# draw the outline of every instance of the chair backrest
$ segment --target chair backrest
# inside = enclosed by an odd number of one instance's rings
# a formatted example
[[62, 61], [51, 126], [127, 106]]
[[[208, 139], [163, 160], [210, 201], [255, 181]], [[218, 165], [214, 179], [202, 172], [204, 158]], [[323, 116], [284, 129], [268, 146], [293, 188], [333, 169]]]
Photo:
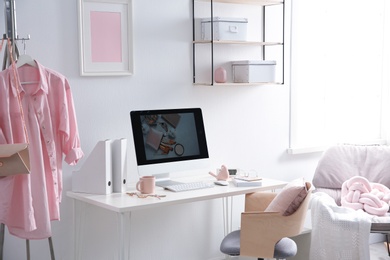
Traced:
[[274, 253], [275, 245], [278, 241], [284, 237], [291, 237], [299, 235], [303, 231], [307, 211], [311, 196], [311, 191], [309, 191], [307, 195], [297, 210], [289, 216], [284, 216], [279, 213], [273, 212], [243, 212], [241, 218], [241, 240], [240, 251], [241, 255], [266, 258], [272, 258]]
[[283, 237], [291, 237], [299, 235], [303, 230], [310, 201], [312, 191], [309, 191], [305, 199], [300, 206], [293, 214], [289, 216], [285, 216], [286, 218], [285, 222], [286, 221], [290, 227], [283, 232]]
[[355, 176], [363, 176], [371, 182], [380, 183], [390, 188], [390, 147], [383, 145], [337, 145], [329, 148], [325, 151], [319, 161], [313, 177], [313, 184], [317, 191], [325, 192], [335, 199], [337, 204], [340, 205], [341, 187], [345, 181]]

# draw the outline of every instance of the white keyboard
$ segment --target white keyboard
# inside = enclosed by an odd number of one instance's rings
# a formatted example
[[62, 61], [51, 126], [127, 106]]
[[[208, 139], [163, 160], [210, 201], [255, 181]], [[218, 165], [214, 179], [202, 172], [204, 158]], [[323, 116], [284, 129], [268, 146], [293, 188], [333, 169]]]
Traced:
[[211, 188], [215, 186], [213, 183], [199, 182], [192, 182], [190, 183], [183, 183], [165, 186], [164, 188], [175, 192], [187, 191], [192, 190], [196, 190], [200, 189]]

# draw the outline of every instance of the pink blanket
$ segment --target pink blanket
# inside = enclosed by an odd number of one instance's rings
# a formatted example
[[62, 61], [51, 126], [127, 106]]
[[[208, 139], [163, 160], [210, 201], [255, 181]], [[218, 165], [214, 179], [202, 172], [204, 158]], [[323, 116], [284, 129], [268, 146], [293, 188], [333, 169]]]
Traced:
[[380, 216], [384, 216], [389, 210], [390, 193], [390, 189], [383, 185], [378, 183], [370, 183], [366, 178], [359, 176], [354, 176], [346, 181], [342, 184], [341, 195], [341, 205], [347, 207], [357, 210], [363, 210], [368, 213], [374, 215]]

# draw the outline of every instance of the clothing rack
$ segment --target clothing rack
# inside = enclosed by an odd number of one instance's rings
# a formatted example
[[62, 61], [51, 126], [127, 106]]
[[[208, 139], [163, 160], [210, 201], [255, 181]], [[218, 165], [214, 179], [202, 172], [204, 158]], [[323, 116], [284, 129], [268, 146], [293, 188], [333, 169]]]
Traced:
[[[4, 0], [4, 6], [5, 24], [5, 28], [6, 32], [7, 33], [3, 34], [3, 39], [10, 39], [11, 43], [12, 53], [14, 61], [19, 55], [19, 53], [15, 40], [17, 38], [16, 19], [16, 15], [15, 0]], [[3, 66], [3, 70], [7, 68], [11, 62], [11, 60], [8, 54], [9, 53], [8, 49], [8, 45], [7, 45], [4, 52]]]
[[[19, 50], [16, 42], [21, 40], [24, 44], [26, 42], [25, 41], [30, 39], [30, 34], [29, 36], [28, 34], [26, 38], [19, 38], [19, 35], [17, 34], [16, 13], [15, 0], [4, 0], [5, 27], [6, 33], [3, 34], [3, 39], [8, 39], [11, 41], [12, 53], [13, 57], [12, 58], [16, 61], [19, 56]], [[5, 69], [11, 64], [11, 60], [8, 54], [8, 46], [6, 46], [5, 49], [2, 69], [4, 70]]]
[[[5, 23], [5, 27], [6, 32], [3, 36], [3, 39], [9, 39], [11, 42], [12, 53], [13, 57], [12, 58], [16, 61], [19, 56], [19, 51], [16, 42], [20, 40], [25, 44], [25, 41], [30, 39], [30, 35], [27, 36], [27, 38], [19, 38], [17, 33], [16, 16], [15, 0], [4, 0]], [[0, 222], [0, 260], [3, 260], [3, 254], [5, 231], [5, 224]], [[5, 45], [3, 64], [2, 68], [5, 69], [10, 65], [12, 61], [11, 57], [9, 57], [8, 44]], [[55, 260], [54, 250], [53, 248], [52, 237], [48, 237], [49, 246], [50, 250], [51, 260]], [[29, 239], [26, 239], [26, 248], [27, 260], [30, 260], [30, 243]]]

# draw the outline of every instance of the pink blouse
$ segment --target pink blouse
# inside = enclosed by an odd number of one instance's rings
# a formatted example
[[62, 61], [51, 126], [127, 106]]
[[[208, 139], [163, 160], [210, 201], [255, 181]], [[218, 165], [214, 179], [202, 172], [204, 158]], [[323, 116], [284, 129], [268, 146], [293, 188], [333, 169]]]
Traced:
[[[62, 190], [62, 160], [71, 165], [75, 165], [83, 155], [80, 144], [75, 111], [70, 87], [66, 78], [57, 72], [43, 66], [37, 62], [37, 67], [26, 65], [19, 68], [17, 72], [20, 82], [19, 87], [23, 110], [28, 133], [30, 162], [31, 173], [0, 178], [0, 222], [6, 224], [10, 233], [21, 238], [30, 239], [43, 239], [51, 236], [51, 226], [50, 221], [60, 219], [60, 206]], [[9, 68], [0, 72], [0, 143], [20, 143], [25, 141], [13, 70]]]

